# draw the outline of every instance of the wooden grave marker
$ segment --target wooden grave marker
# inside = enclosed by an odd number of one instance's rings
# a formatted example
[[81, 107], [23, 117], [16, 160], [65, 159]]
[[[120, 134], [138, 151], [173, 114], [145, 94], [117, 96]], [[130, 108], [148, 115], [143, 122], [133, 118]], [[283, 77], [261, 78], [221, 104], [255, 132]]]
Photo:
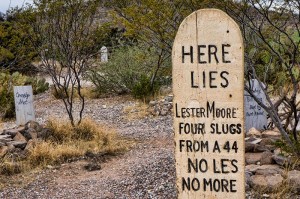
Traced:
[[16, 117], [16, 121], [17, 125], [23, 125], [27, 123], [27, 122], [31, 120], [35, 121], [35, 114], [33, 106], [33, 97], [32, 86], [14, 86], [14, 97], [15, 101]]
[[[253, 127], [259, 130], [262, 130], [267, 127], [268, 122], [267, 117], [267, 113], [250, 95], [247, 91], [244, 92], [245, 108], [245, 129], [247, 133], [251, 127]], [[254, 79], [250, 79], [250, 88], [255, 96], [264, 104], [266, 103], [266, 97], [264, 93], [262, 88], [260, 86], [258, 80]]]
[[191, 14], [182, 22], [177, 33], [172, 50], [174, 109], [174, 128], [175, 150], [178, 198], [190, 199], [209, 198], [222, 198], [238, 199], [245, 198], [244, 149], [244, 98], [244, 53], [242, 36], [238, 26], [225, 12], [215, 9], [202, 9]]

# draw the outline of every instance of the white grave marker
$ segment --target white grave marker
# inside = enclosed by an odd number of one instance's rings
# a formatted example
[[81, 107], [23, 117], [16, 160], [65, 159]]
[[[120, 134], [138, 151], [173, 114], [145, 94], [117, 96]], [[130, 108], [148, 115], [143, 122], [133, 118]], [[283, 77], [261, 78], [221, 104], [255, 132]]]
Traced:
[[31, 120], [35, 121], [35, 114], [33, 106], [33, 96], [32, 87], [30, 86], [14, 86], [14, 94], [16, 113], [16, 121], [17, 125], [23, 125], [27, 123], [27, 122]]
[[245, 198], [244, 149], [244, 114], [243, 110], [244, 104], [243, 96], [244, 84], [244, 63], [243, 40], [239, 27], [225, 12], [215, 9], [203, 9], [195, 12], [188, 16], [181, 24], [174, 42], [172, 54], [173, 74], [175, 151], [178, 198], [182, 199], [221, 198], [239, 199]]
[[101, 62], [105, 63], [108, 62], [108, 51], [107, 47], [103, 46], [100, 50], [100, 54], [101, 58], [100, 56]]
[[[254, 127], [255, 128], [259, 130], [260, 130], [264, 129], [267, 125], [268, 121], [267, 120], [267, 114], [265, 110], [253, 99], [247, 91], [246, 90], [244, 95], [245, 105], [245, 122], [246, 132], [248, 132], [250, 128]], [[265, 104], [266, 102], [266, 97], [262, 89], [259, 84], [259, 82], [255, 79], [251, 79], [250, 82], [250, 88], [255, 96], [260, 99], [261, 102]]]

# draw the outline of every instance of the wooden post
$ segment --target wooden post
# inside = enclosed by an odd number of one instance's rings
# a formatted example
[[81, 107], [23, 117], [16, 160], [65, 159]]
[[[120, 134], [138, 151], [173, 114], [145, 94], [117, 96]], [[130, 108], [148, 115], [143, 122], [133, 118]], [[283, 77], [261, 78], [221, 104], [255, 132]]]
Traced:
[[32, 87], [30, 86], [14, 86], [14, 94], [16, 113], [16, 121], [17, 125], [23, 125], [27, 123], [27, 122], [31, 120], [35, 121], [35, 114], [33, 106], [33, 96]]
[[178, 198], [191, 199], [207, 198], [238, 199], [245, 198], [244, 149], [244, 114], [243, 110], [244, 104], [243, 96], [244, 92], [244, 63], [243, 40], [239, 27], [229, 16], [222, 11], [215, 9], [203, 9], [195, 12], [188, 16], [181, 24], [175, 39], [172, 53], [173, 75], [174, 113], [175, 151]]

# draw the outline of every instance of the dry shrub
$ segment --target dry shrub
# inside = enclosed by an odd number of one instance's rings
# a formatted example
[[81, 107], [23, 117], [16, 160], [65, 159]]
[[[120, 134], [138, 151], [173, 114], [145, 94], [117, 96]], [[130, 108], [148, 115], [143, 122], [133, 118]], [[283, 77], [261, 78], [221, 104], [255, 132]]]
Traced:
[[55, 89], [52, 85], [50, 89], [52, 95], [56, 98], [54, 99], [63, 99], [67, 98], [66, 93], [61, 90], [55, 90]]
[[58, 164], [66, 161], [71, 158], [76, 157], [83, 155], [83, 154], [82, 150], [75, 145], [70, 144], [72, 143], [57, 144], [50, 142], [42, 142], [38, 144], [31, 150], [30, 149], [30, 153], [27, 159], [33, 167], [36, 166], [41, 166], [43, 167], [49, 165]]
[[[105, 137], [109, 134], [113, 134], [115, 133], [111, 131], [104, 127], [97, 125], [93, 120], [89, 119], [84, 119], [81, 123], [80, 125], [73, 127], [70, 123], [70, 122], [51, 119], [46, 125], [46, 128], [50, 131], [50, 135], [49, 139], [54, 142], [57, 143], [69, 142], [70, 141], [79, 140], [90, 141], [96, 138], [96, 137], [101, 140], [102, 139], [106, 139]], [[103, 129], [107, 130], [107, 134], [104, 130]]]
[[62, 143], [71, 140], [71, 136], [73, 131], [73, 129], [72, 125], [67, 122], [61, 122], [57, 120], [51, 119], [47, 122], [46, 127], [49, 131], [50, 136], [48, 139], [53, 142], [56, 143]]
[[130, 141], [120, 138], [113, 129], [103, 126], [96, 124], [93, 120], [89, 119], [84, 119], [79, 126], [73, 127], [70, 123], [66, 121], [50, 120], [46, 126], [49, 130], [51, 135], [47, 141], [39, 144], [31, 150], [29, 158], [38, 165], [42, 165], [55, 164], [63, 162], [71, 158], [83, 156], [88, 150], [94, 153], [103, 153], [113, 155], [122, 152], [124, 152], [130, 148], [133, 143]]
[[271, 194], [271, 198], [277, 199], [288, 198], [293, 198], [293, 195], [296, 191], [295, 187], [291, 184], [287, 181], [289, 180], [284, 180], [284, 182], [275, 190]]
[[83, 87], [81, 90], [82, 95], [87, 98], [90, 99], [95, 99], [100, 98], [101, 95], [94, 89], [96, 88], [88, 87]]
[[98, 125], [93, 121], [89, 119], [85, 119], [78, 127], [73, 127], [66, 121], [50, 120], [47, 125], [47, 127], [51, 133], [51, 135], [46, 141], [36, 141], [32, 148], [28, 152], [26, 158], [22, 160], [7, 159], [0, 161], [0, 173], [2, 174], [11, 175], [19, 173], [26, 169], [31, 170], [38, 167], [42, 168], [48, 165], [57, 165], [66, 162], [71, 159], [81, 157], [88, 152], [92, 152], [96, 154], [101, 153], [99, 154], [115, 155], [127, 151], [134, 143], [131, 141], [124, 139], [117, 135], [113, 129], [103, 126]]
[[[285, 179], [281, 185], [274, 189], [265, 188], [261, 187], [255, 187], [253, 190], [253, 197], [259, 199], [271, 198], [273, 199], [292, 198], [293, 198], [293, 194], [295, 194], [296, 189]], [[264, 194], [270, 195], [268, 197], [264, 197]]]
[[[284, 168], [284, 173], [283, 175], [284, 179], [283, 181], [278, 187], [271, 189], [267, 187], [263, 187], [257, 186], [252, 189], [252, 191], [254, 198], [261, 199], [270, 198], [274, 199], [293, 198], [297, 198], [295, 197], [297, 194], [297, 187], [296, 187], [288, 181], [287, 177], [287, 173], [292, 170], [293, 170], [295, 165], [293, 164], [297, 164], [298, 159], [296, 162], [289, 165]], [[265, 194], [269, 195], [269, 197], [263, 197], [264, 193]]]
[[20, 173], [23, 171], [24, 171], [24, 167], [27, 165], [25, 165], [21, 162], [16, 162], [9, 159], [5, 159], [0, 162], [0, 174], [5, 175], [12, 175]]
[[[72, 139], [79, 139], [89, 141], [95, 139], [95, 137], [99, 136], [99, 138], [100, 139], [105, 137], [106, 135], [105, 134], [102, 130], [95, 122], [90, 119], [85, 119], [79, 124], [81, 125], [76, 126], [73, 131]], [[100, 136], [98, 135], [102, 135]]]

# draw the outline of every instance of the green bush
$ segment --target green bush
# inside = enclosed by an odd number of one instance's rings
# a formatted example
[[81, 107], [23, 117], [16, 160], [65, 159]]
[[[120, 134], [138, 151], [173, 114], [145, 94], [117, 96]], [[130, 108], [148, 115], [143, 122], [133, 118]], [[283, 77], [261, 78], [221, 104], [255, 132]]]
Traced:
[[87, 76], [90, 81], [94, 84], [95, 88], [95, 92], [99, 94], [106, 93], [115, 93], [119, 94], [128, 93], [132, 93], [133, 96], [137, 98], [145, 98], [153, 94], [158, 88], [160, 84], [162, 77], [163, 72], [170, 66], [167, 62], [163, 64], [158, 72], [153, 84], [151, 83], [151, 79], [156, 69], [158, 61], [158, 57], [157, 54], [153, 48], [147, 48], [143, 46], [137, 45], [139, 46], [127, 46], [117, 49], [111, 53], [110, 58], [108, 62], [104, 64], [103, 63], [98, 67], [87, 72]]
[[148, 99], [148, 97], [150, 97], [152, 93], [157, 91], [159, 86], [157, 84], [152, 87], [151, 84], [151, 79], [145, 75], [142, 75], [139, 82], [136, 83], [132, 90], [132, 93], [135, 98], [140, 99]]
[[10, 74], [7, 72], [1, 72], [0, 75], [0, 117], [3, 118], [11, 118], [15, 116], [14, 93], [13, 95], [13, 86], [19, 86], [24, 85], [25, 81], [26, 81], [26, 77], [17, 72]]
[[33, 89], [33, 93], [36, 94], [42, 92], [44, 92], [46, 88], [47, 89], [49, 85], [43, 80], [39, 80], [36, 78], [30, 78], [21, 74], [17, 72], [15, 72], [11, 74], [10, 73], [6, 71], [2, 71], [1, 73], [0, 71], [0, 118], [4, 119], [5, 118], [11, 118], [15, 117], [15, 106], [14, 101], [13, 86], [17, 86], [32, 85]]

